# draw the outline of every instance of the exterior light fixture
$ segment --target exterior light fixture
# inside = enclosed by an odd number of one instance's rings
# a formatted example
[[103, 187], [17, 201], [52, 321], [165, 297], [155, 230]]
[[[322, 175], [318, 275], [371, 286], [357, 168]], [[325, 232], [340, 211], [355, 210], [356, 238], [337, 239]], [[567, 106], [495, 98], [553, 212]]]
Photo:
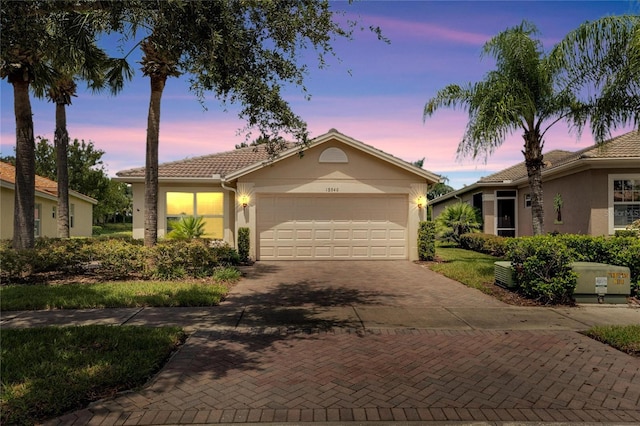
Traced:
[[419, 209], [421, 209], [425, 206], [427, 201], [425, 196], [419, 196], [416, 200], [416, 204]]
[[241, 207], [245, 208], [248, 206], [250, 199], [249, 195], [245, 194], [243, 194], [239, 196], [239, 203], [243, 206]]

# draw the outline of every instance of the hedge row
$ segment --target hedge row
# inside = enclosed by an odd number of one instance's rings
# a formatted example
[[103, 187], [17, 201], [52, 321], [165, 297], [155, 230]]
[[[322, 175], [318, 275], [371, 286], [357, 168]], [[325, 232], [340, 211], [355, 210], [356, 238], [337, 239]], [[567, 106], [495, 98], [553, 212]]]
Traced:
[[514, 266], [518, 291], [527, 296], [548, 303], [567, 303], [571, 301], [576, 283], [576, 277], [571, 271], [569, 264], [576, 261], [595, 262], [629, 267], [631, 275], [631, 294], [638, 294], [640, 286], [640, 239], [632, 236], [597, 237], [584, 235], [561, 234], [530, 237], [507, 238], [486, 234], [473, 233], [461, 235], [460, 244], [462, 248], [492, 255], [510, 260]]
[[460, 236], [460, 244], [461, 248], [483, 253], [502, 258], [506, 256], [507, 248], [507, 242], [511, 239], [509, 238], [489, 234], [477, 233], [467, 233]]
[[186, 277], [201, 277], [210, 276], [216, 267], [239, 264], [239, 257], [236, 251], [225, 243], [204, 239], [180, 240], [165, 240], [150, 248], [144, 247], [140, 241], [129, 239], [44, 239], [37, 240], [34, 249], [20, 250], [11, 249], [9, 241], [0, 242], [0, 276], [2, 280], [11, 282], [22, 280], [34, 274], [52, 271], [59, 271], [77, 274], [99, 274], [106, 279], [176, 279]]

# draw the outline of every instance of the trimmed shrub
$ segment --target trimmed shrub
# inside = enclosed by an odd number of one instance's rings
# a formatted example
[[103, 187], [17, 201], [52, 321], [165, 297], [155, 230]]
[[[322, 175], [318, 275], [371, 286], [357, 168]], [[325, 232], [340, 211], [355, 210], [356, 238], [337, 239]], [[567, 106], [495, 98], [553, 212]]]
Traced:
[[574, 252], [570, 249], [559, 239], [552, 236], [537, 236], [533, 237], [523, 237], [510, 240], [508, 244], [508, 255], [515, 270], [514, 274], [518, 291], [528, 297], [548, 304], [569, 303], [573, 301], [573, 294], [577, 281], [577, 276], [571, 269], [569, 265], [575, 258]]
[[506, 237], [502, 237], [490, 234], [476, 233], [468, 233], [460, 236], [460, 248], [483, 253], [502, 258], [506, 256], [507, 250], [507, 243], [510, 239]]
[[146, 256], [146, 248], [142, 246], [118, 239], [111, 239], [107, 240], [99, 240], [88, 249], [92, 254], [92, 260], [96, 261], [98, 266], [97, 271], [110, 279], [125, 278], [132, 276], [139, 276], [146, 277], [147, 273]]
[[186, 277], [203, 277], [212, 276], [216, 269], [222, 266], [231, 266], [239, 264], [239, 254], [227, 244], [221, 241], [208, 239], [166, 240], [149, 249], [143, 246], [141, 241], [129, 239], [38, 239], [34, 248], [26, 250], [13, 250], [9, 241], [0, 242], [0, 277], [5, 281], [13, 281], [25, 279], [35, 273], [52, 271], [81, 272], [90, 265], [92, 273], [100, 274], [107, 279], [147, 279], [153, 277], [160, 279], [178, 279]]
[[418, 249], [419, 259], [423, 261], [432, 261], [435, 257], [435, 232], [436, 227], [434, 222], [430, 221], [423, 221], [419, 223], [418, 240]]
[[32, 249], [22, 250], [15, 250], [10, 247], [10, 244], [4, 243], [0, 245], [0, 276], [3, 282], [6, 280], [15, 280], [23, 278], [31, 273], [36, 251]]
[[247, 227], [240, 227], [238, 230], [238, 252], [240, 261], [245, 262], [249, 261], [250, 243], [250, 229]]
[[216, 264], [212, 250], [208, 246], [206, 241], [193, 239], [191, 240], [186, 240], [164, 241], [158, 244], [150, 250], [153, 268], [152, 275], [157, 278], [169, 280], [182, 278], [186, 276], [197, 277], [203, 277], [210, 276], [217, 265]]
[[240, 257], [237, 251], [233, 248], [226, 242], [220, 241], [218, 244], [212, 247], [212, 251], [215, 262], [221, 266], [232, 266], [240, 264]]

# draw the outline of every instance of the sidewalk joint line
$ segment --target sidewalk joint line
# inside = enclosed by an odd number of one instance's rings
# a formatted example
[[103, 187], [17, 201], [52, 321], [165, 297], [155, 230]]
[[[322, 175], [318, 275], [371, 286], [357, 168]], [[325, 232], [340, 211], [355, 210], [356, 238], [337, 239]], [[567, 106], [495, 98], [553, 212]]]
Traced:
[[470, 323], [466, 321], [461, 317], [457, 315], [447, 307], [443, 307], [443, 309], [449, 313], [455, 318], [459, 320], [463, 323], [467, 325], [472, 330], [480, 330], [482, 329], [477, 329], [470, 324]]
[[121, 326], [125, 325], [135, 317], [142, 311], [146, 308], [142, 307], [136, 311], [131, 315], [123, 322], [119, 325]]
[[353, 308], [354, 313], [356, 316], [361, 325], [362, 329], [365, 331], [367, 331], [367, 329], [364, 323], [357, 310], [355, 305], [351, 305], [352, 310]]

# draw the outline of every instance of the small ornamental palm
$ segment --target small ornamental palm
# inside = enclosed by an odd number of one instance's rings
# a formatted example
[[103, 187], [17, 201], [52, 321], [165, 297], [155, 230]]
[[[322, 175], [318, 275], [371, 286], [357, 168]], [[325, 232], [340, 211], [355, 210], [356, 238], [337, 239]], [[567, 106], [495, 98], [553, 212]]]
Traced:
[[476, 210], [469, 204], [460, 202], [449, 206], [436, 218], [436, 226], [441, 238], [446, 241], [450, 241], [459, 244], [461, 235], [467, 233], [480, 231], [481, 224], [478, 220]]
[[168, 238], [175, 239], [189, 239], [201, 237], [205, 232], [205, 225], [204, 218], [202, 217], [185, 216], [180, 220], [171, 222], [172, 231], [168, 234]]

